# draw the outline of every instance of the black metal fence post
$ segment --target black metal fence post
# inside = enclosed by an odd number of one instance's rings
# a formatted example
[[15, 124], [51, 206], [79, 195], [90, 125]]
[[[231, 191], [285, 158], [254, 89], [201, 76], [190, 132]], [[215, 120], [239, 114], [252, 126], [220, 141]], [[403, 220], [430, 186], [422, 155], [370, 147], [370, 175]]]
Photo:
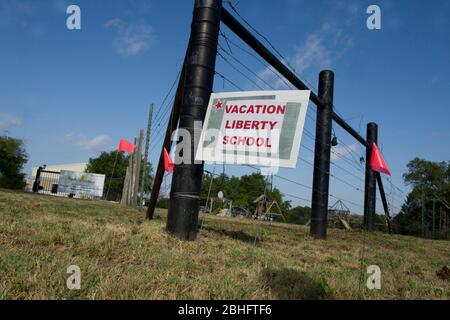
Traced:
[[323, 105], [317, 108], [316, 131], [314, 169], [312, 199], [312, 207], [310, 231], [311, 235], [317, 239], [325, 239], [327, 230], [328, 203], [329, 181], [331, 144], [332, 125], [333, 105], [334, 73], [328, 70], [323, 70], [319, 76], [319, 97]]
[[41, 171], [44, 169], [41, 165], [37, 170], [35, 180], [33, 183], [32, 190], [35, 194], [36, 193], [39, 191], [40, 183]]
[[384, 211], [386, 224], [389, 234], [393, 232], [392, 228], [391, 217], [389, 212], [389, 208], [382, 180], [381, 175], [380, 173], [376, 173], [376, 178], [381, 198]]
[[[191, 151], [190, 160], [184, 156], [183, 163], [176, 165], [173, 174], [167, 223], [167, 231], [184, 240], [194, 240], [197, 232], [199, 205], [199, 195], [201, 187], [203, 172], [203, 164], [194, 164], [195, 153], [194, 121], [204, 121], [205, 115], [213, 85], [220, 23], [220, 14], [222, 6], [222, 0], [196, 0], [194, 8], [186, 66], [186, 81], [184, 87], [184, 94], [181, 109], [179, 128], [186, 130], [190, 133]], [[184, 149], [181, 155], [186, 153]]]
[[369, 148], [366, 148], [366, 157], [365, 180], [364, 210], [364, 228], [367, 230], [374, 230], [375, 225], [376, 197], [376, 177], [377, 173], [371, 169], [371, 165], [370, 165], [372, 153], [372, 147], [373, 143], [377, 143], [378, 137], [378, 127], [376, 123], [368, 123], [367, 128], [367, 134], [366, 139], [370, 146]]

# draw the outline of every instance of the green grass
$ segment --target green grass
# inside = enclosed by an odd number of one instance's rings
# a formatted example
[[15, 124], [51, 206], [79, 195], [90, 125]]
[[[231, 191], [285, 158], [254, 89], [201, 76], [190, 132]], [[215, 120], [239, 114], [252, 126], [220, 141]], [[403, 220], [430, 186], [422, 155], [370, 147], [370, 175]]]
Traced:
[[[360, 286], [361, 257], [364, 234], [360, 231], [329, 230], [328, 241], [318, 241], [310, 238], [307, 227], [209, 216], [202, 217], [203, 223], [196, 242], [182, 242], [164, 232], [166, 211], [158, 210], [154, 221], [145, 221], [143, 212], [107, 202], [56, 198], [29, 194], [0, 191], [0, 299], [396, 299], [450, 299], [450, 282], [439, 279], [435, 273], [450, 262], [450, 242], [438, 241], [366, 232], [364, 258], [362, 264], [364, 271], [368, 265], [378, 265], [382, 272], [382, 290], [368, 290], [365, 285], [366, 273]], [[71, 265], [78, 265], [81, 269], [81, 290], [66, 289], [66, 268]]]

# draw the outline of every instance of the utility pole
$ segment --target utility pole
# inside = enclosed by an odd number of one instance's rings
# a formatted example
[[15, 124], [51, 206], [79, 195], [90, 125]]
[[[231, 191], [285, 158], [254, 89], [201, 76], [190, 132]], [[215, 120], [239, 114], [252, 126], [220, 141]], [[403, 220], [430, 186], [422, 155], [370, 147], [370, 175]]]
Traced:
[[210, 172], [205, 170], [206, 172], [210, 174], [210, 183], [207, 196], [205, 208], [205, 212], [213, 213], [212, 212], [212, 208], [211, 206], [209, 212], [208, 209], [209, 201], [211, 193], [211, 192], [214, 176], [215, 171], [215, 167], [214, 166], [213, 173]]
[[131, 181], [131, 170], [133, 162], [133, 154], [129, 155], [128, 165], [126, 171], [125, 179], [124, 180], [124, 184], [122, 192], [121, 204], [126, 206], [129, 205], [129, 193]]
[[160, 157], [155, 172], [154, 179], [152, 187], [148, 206], [146, 214], [146, 219], [151, 220], [153, 219], [154, 213], [158, 199], [165, 171], [164, 166], [164, 149], [171, 150], [172, 142], [172, 134], [177, 127], [178, 126], [181, 109], [182, 102], [184, 95], [184, 89], [186, 70], [185, 72], [186, 67], [185, 67], [187, 59], [187, 52], [186, 52], [177, 88], [171, 114], [170, 115], [170, 120], [167, 127], [161, 150]]
[[273, 192], [273, 173], [270, 173], [269, 177], [268, 175], [269, 183], [270, 192]]
[[[131, 157], [130, 177], [130, 182], [129, 186], [128, 193], [127, 205], [132, 205], [132, 201], [134, 192], [135, 174], [136, 151], [136, 147], [135, 149]], [[134, 138], [134, 145], [136, 146], [137, 144], [137, 138]]]
[[[183, 150], [184, 159], [176, 159], [176, 165], [173, 173], [169, 207], [166, 230], [183, 240], [195, 240], [197, 232], [200, 194], [203, 172], [203, 163], [195, 164], [195, 153], [197, 140], [195, 136], [194, 127], [195, 122], [204, 120], [214, 80], [217, 49], [220, 26], [220, 17], [222, 5], [222, 0], [196, 0], [194, 5], [193, 18], [187, 56], [184, 89], [185, 93], [182, 100], [179, 127], [190, 133], [190, 142], [191, 150]], [[190, 157], [185, 156], [190, 153]]]
[[366, 148], [366, 157], [365, 180], [364, 207], [364, 228], [367, 230], [374, 230], [375, 224], [376, 198], [376, 179], [377, 173], [373, 171], [370, 164], [372, 155], [372, 149], [373, 143], [378, 143], [378, 127], [376, 123], [367, 123], [367, 131], [366, 138], [368, 143], [370, 147]]
[[436, 201], [434, 198], [433, 202], [432, 213], [432, 233], [433, 239], [437, 238], [435, 236], [435, 213], [436, 205]]
[[142, 147], [144, 134], [144, 130], [140, 130], [139, 138], [138, 141], [137, 146], [137, 150], [135, 153], [134, 173], [133, 194], [132, 200], [131, 202], [132, 206], [137, 206], [138, 204], [139, 186], [139, 182], [141, 175], [141, 169], [142, 151]]
[[319, 86], [318, 93], [323, 105], [317, 108], [314, 165], [312, 200], [311, 219], [310, 232], [313, 237], [317, 239], [326, 239], [328, 215], [329, 181], [330, 169], [331, 147], [332, 121], [333, 107], [334, 83], [334, 73], [328, 70], [320, 71], [319, 78]]
[[150, 141], [152, 125], [153, 107], [154, 107], [153, 103], [150, 105], [148, 123], [147, 128], [145, 145], [144, 154], [144, 158], [142, 170], [142, 178], [141, 182], [140, 191], [141, 195], [143, 198], [139, 205], [142, 206], [145, 204], [145, 200], [143, 196], [144, 192], [146, 174], [148, 173], [146, 171], [147, 167], [148, 157]]
[[423, 186], [422, 188], [422, 211], [421, 209], [422, 217], [422, 237], [425, 237], [425, 192]]
[[380, 173], [376, 173], [376, 179], [379, 189], [382, 202], [384, 210], [386, 223], [388, 230], [389, 234], [393, 233], [392, 232], [391, 217], [390, 218], [389, 208], [386, 197], [383, 185], [382, 179]]
[[448, 239], [450, 234], [449, 232], [450, 220], [450, 213], [449, 213], [445, 211], [444, 210], [445, 222], [446, 220], [445, 225], [445, 232], [446, 236], [445, 239]]
[[446, 233], [446, 239], [448, 239], [450, 235], [449, 228], [450, 230], [450, 213], [446, 212], [444, 212], [444, 213], [446, 217], [446, 229], [445, 227]]

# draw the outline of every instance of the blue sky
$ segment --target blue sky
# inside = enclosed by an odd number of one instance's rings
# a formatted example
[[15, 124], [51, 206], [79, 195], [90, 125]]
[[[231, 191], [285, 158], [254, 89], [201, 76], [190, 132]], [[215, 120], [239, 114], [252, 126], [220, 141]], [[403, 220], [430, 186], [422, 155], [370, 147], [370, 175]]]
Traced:
[[[156, 162], [167, 105], [160, 111], [162, 101], [178, 73], [189, 35], [193, 1], [110, 0], [82, 0], [73, 2], [81, 7], [82, 31], [69, 31], [66, 27], [66, 7], [73, 3], [63, 0], [1, 0], [0, 5], [0, 133], [23, 139], [29, 156], [25, 171], [36, 165], [83, 162], [105, 150], [114, 150], [120, 138], [132, 139], [146, 125], [148, 106], [153, 101], [157, 112], [151, 155], [152, 162]], [[448, 123], [450, 116], [450, 1], [434, 0], [431, 6], [424, 1], [321, 1], [303, 0], [259, 1], [241, 0], [237, 7], [240, 13], [271, 41], [301, 76], [315, 89], [319, 70], [330, 68], [335, 72], [335, 105], [337, 112], [364, 136], [366, 123], [372, 121], [379, 123], [379, 144], [393, 174], [392, 183], [406, 191], [401, 177], [409, 160], [417, 156], [436, 161], [449, 160], [450, 138]], [[332, 178], [330, 193], [346, 200], [352, 211], [361, 212], [363, 197], [361, 193], [362, 181], [335, 167], [334, 175], [357, 187], [353, 189]], [[348, 160], [334, 159], [335, 163], [363, 178], [357, 160], [364, 152], [347, 133], [334, 126], [338, 138], [342, 143], [337, 148]], [[267, 81], [280, 88], [285, 88], [264, 66], [231, 44], [232, 54]], [[305, 162], [299, 161], [297, 169], [281, 169], [280, 175], [311, 185], [312, 168]], [[257, 89], [254, 83], [236, 73], [219, 57], [216, 69], [244, 89]], [[366, 26], [366, 8], [373, 3], [379, 5], [382, 13], [382, 30], [368, 30]], [[275, 177], [275, 185], [285, 192], [309, 199], [311, 192]], [[307, 148], [313, 146], [313, 141], [304, 135], [300, 154], [306, 160], [313, 159]], [[399, 206], [401, 194], [385, 180], [394, 208]], [[232, 85], [216, 77], [215, 91], [236, 91]], [[310, 104], [306, 129], [314, 133], [315, 105]], [[243, 174], [252, 170], [228, 165], [225, 171], [230, 174]], [[223, 31], [232, 41], [246, 47], [224, 26]], [[294, 204], [308, 204], [297, 199], [292, 199]], [[227, 45], [221, 37], [221, 46], [227, 50]], [[223, 167], [217, 166], [215, 170], [220, 173]], [[215, 166], [207, 166], [208, 170], [213, 171]]]

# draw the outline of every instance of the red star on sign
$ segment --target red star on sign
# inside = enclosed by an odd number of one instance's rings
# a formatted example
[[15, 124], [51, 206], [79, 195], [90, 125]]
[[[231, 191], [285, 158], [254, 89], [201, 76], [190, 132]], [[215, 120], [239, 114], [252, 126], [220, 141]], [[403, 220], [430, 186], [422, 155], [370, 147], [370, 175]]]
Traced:
[[222, 109], [222, 102], [219, 101], [215, 106], [216, 110]]

